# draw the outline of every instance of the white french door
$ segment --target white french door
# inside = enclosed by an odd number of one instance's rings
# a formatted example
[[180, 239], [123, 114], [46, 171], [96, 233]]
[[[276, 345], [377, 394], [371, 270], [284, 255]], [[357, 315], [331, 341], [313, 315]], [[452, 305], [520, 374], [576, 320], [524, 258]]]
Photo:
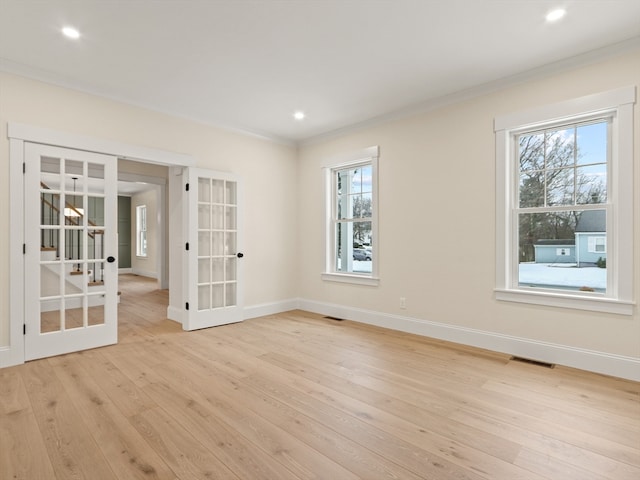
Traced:
[[117, 283], [118, 265], [115, 256], [118, 250], [116, 226], [117, 192], [117, 157], [30, 143], [25, 144], [25, 359], [30, 360], [117, 343]]
[[241, 191], [239, 179], [236, 175], [194, 168], [186, 168], [184, 176], [189, 187], [185, 186], [184, 218], [186, 237], [185, 250], [186, 260], [184, 267], [185, 291], [187, 296], [184, 329], [191, 330], [237, 322], [243, 320], [242, 285], [241, 264], [243, 255], [241, 247], [241, 214], [240, 207]]

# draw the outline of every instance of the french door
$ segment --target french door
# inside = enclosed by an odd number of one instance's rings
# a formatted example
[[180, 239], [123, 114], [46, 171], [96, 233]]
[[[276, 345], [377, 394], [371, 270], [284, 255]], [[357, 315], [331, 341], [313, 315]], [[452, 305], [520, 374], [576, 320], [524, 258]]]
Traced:
[[117, 343], [117, 282], [118, 266], [115, 256], [118, 250], [116, 226], [117, 190], [117, 157], [30, 143], [25, 144], [25, 359], [30, 360]]
[[184, 230], [187, 234], [185, 249], [186, 261], [184, 265], [185, 292], [187, 296], [185, 321], [182, 326], [186, 331], [237, 322], [243, 320], [242, 283], [241, 264], [243, 255], [241, 247], [240, 226], [241, 215], [240, 208], [241, 191], [239, 179], [235, 175], [194, 168], [187, 168], [185, 177], [187, 181], [184, 206]]

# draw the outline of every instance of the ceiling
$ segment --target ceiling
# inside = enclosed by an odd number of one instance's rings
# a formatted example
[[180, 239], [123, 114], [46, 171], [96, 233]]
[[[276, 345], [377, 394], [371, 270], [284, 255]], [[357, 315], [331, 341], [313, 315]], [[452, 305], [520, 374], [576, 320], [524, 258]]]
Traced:
[[[302, 142], [353, 126], [396, 115], [535, 70], [566, 59], [617, 45], [637, 44], [640, 37], [640, 0], [187, 0], [0, 0], [0, 69], [214, 125], [292, 143]], [[558, 6], [566, 8], [567, 16], [555, 23], [545, 23], [545, 13]], [[81, 37], [74, 41], [62, 36], [59, 30], [68, 24], [80, 30]], [[293, 113], [298, 110], [306, 112], [305, 120], [294, 120]]]

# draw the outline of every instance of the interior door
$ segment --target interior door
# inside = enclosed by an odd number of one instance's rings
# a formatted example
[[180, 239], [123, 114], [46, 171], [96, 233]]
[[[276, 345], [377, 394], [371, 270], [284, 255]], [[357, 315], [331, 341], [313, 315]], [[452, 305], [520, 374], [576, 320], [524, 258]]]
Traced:
[[117, 158], [110, 156], [42, 145], [25, 143], [25, 359], [30, 360], [117, 343], [117, 247]]
[[192, 330], [242, 321], [243, 317], [242, 307], [241, 274], [242, 250], [240, 221], [241, 217], [240, 205], [241, 191], [239, 179], [236, 175], [194, 168], [187, 168], [185, 177], [184, 230], [187, 234], [185, 253], [187, 260], [184, 264], [185, 291], [187, 295], [185, 320], [182, 327], [186, 330]]

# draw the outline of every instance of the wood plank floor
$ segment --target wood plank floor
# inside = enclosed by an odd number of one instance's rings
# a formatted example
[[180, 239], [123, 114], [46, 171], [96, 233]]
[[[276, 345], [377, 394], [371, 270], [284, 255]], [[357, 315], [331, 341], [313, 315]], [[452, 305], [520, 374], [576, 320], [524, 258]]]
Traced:
[[0, 479], [69, 479], [217, 479], [234, 480], [325, 479], [336, 480], [361, 479], [488, 479], [619, 480], [640, 478], [640, 384], [562, 367], [548, 368], [509, 360], [508, 356], [297, 311], [194, 332], [186, 332], [166, 318], [167, 292], [157, 290], [154, 281], [130, 275], [121, 277], [120, 340], [118, 345], [42, 360], [0, 370]]

